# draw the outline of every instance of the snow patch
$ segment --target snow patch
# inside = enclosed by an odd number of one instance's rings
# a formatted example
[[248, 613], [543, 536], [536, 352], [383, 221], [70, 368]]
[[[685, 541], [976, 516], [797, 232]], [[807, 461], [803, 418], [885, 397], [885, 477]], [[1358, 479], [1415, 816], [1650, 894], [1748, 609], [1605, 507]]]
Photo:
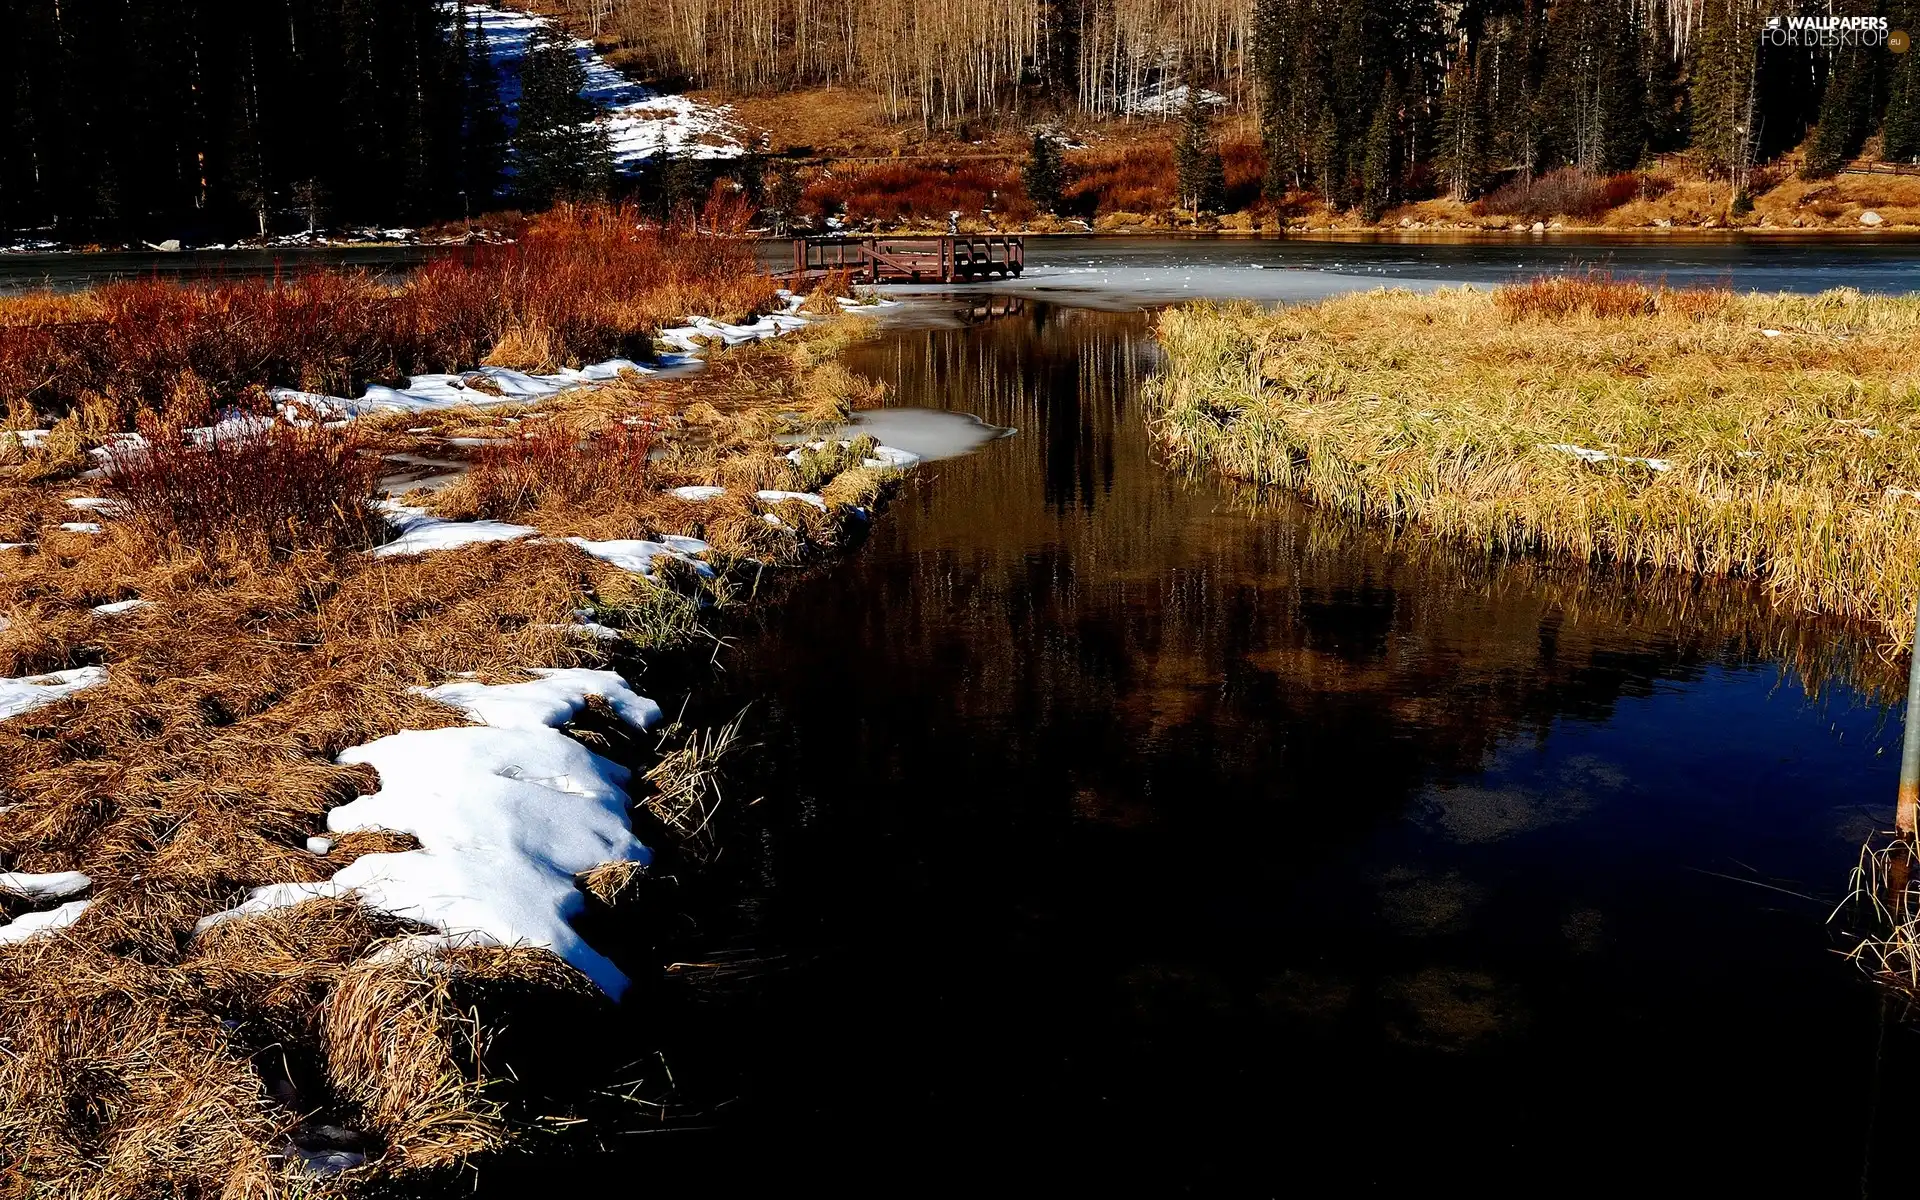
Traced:
[[1589, 463], [1600, 463], [1610, 461], [1617, 461], [1644, 466], [1656, 472], [1665, 472], [1671, 469], [1672, 463], [1668, 459], [1617, 455], [1604, 451], [1563, 443], [1559, 444], [1542, 444], [1542, 448], [1573, 456]]
[[706, 485], [692, 485], [672, 488], [669, 494], [680, 500], [692, 502], [703, 502], [712, 500], [724, 495], [726, 491], [725, 487]]
[[[1143, 87], [1125, 98], [1120, 106], [1128, 114], [1170, 117], [1180, 114], [1187, 106], [1190, 89], [1185, 83], [1168, 86], [1162, 84]], [[1195, 96], [1200, 106], [1212, 109], [1226, 106], [1229, 101], [1225, 95], [1202, 87]]]
[[242, 906], [204, 918], [196, 928], [317, 898], [352, 896], [369, 907], [431, 926], [444, 935], [430, 945], [529, 946], [552, 950], [618, 1000], [629, 982], [613, 963], [587, 945], [569, 923], [585, 904], [575, 876], [608, 861], [651, 862], [651, 852], [634, 837], [627, 819], [626, 770], [557, 731], [598, 694], [626, 721], [642, 729], [660, 720], [660, 709], [613, 672], [552, 668], [530, 683], [490, 685], [461, 680], [422, 691], [465, 712], [478, 725], [399, 733], [341, 753], [338, 762], [374, 766], [381, 789], [329, 811], [326, 826], [333, 835], [368, 829], [410, 833], [421, 843], [419, 850], [364, 855], [325, 882], [269, 885], [255, 890]]
[[529, 403], [548, 399], [572, 389], [612, 380], [626, 373], [652, 374], [654, 370], [628, 359], [612, 359], [575, 370], [568, 368], [549, 374], [534, 374], [498, 367], [484, 367], [458, 374], [442, 373], [411, 376], [406, 387], [400, 388], [371, 384], [357, 400], [283, 388], [272, 390], [272, 398], [290, 415], [300, 414], [335, 419], [390, 412], [418, 412], [458, 407]]
[[460, 709], [473, 721], [496, 728], [527, 730], [558, 727], [574, 719], [585, 709], [587, 696], [599, 696], [624, 720], [639, 729], [648, 729], [662, 718], [662, 710], [653, 701], [634, 692], [618, 672], [580, 668], [541, 668], [530, 672], [539, 677], [527, 683], [490, 685], [464, 680], [421, 689], [420, 694]]
[[[739, 137], [729, 106], [704, 104], [679, 94], [658, 93], [627, 79], [585, 40], [569, 39], [587, 74], [581, 95], [602, 107], [616, 168], [631, 173], [662, 153], [702, 159], [736, 158], [748, 152]], [[469, 20], [483, 24], [497, 75], [502, 106], [509, 126], [514, 124], [521, 92], [521, 73], [535, 32], [550, 22], [522, 12], [468, 6]]]
[[85, 689], [105, 682], [107, 675], [106, 667], [94, 666], [58, 671], [41, 675], [18, 677], [0, 677], [0, 720], [4, 720], [56, 702]]
[[400, 535], [395, 540], [373, 548], [369, 553], [376, 557], [396, 557], [451, 549], [478, 543], [510, 541], [532, 536], [538, 532], [533, 527], [489, 520], [453, 521], [432, 516], [423, 509], [401, 505], [391, 501], [384, 501], [379, 504], [389, 523]]
[[131, 599], [122, 601], [93, 606], [91, 611], [97, 614], [109, 616], [120, 615], [148, 605], [152, 602], [141, 599]]
[[0, 926], [0, 944], [15, 944], [37, 936], [48, 934], [71, 926], [90, 906], [91, 900], [68, 901], [49, 911], [24, 913], [10, 922]]
[[827, 511], [827, 506], [823, 498], [817, 494], [805, 492], [774, 490], [761, 490], [756, 493], [757, 499], [767, 503], [778, 503], [790, 501], [796, 501], [808, 504], [823, 512]]
[[[685, 562], [703, 577], [712, 577], [715, 573], [710, 565], [693, 558], [693, 554], [706, 552], [706, 543], [692, 538], [670, 538], [663, 541], [636, 539], [620, 539], [594, 541], [579, 537], [564, 539], [594, 557], [622, 569], [649, 577], [653, 572], [654, 560], [665, 557]], [[672, 542], [699, 547], [691, 551], [678, 548]]]
[[659, 331], [655, 336], [658, 341], [675, 349], [688, 353], [696, 352], [705, 344], [717, 341], [728, 347], [775, 337], [810, 324], [809, 320], [795, 311], [804, 298], [788, 294], [788, 312], [764, 315], [750, 324], [729, 324], [698, 316], [691, 317], [687, 325]]
[[92, 878], [78, 870], [40, 873], [14, 872], [0, 872], [0, 891], [36, 900], [68, 899], [92, 887]]

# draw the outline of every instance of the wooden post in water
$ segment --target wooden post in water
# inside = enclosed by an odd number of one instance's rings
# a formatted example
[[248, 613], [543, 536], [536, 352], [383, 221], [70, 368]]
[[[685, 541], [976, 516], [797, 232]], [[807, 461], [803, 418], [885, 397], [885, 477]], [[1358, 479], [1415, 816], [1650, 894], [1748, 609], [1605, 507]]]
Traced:
[[1916, 604], [1916, 637], [1910, 662], [1909, 683], [1905, 714], [1905, 724], [1896, 812], [1896, 836], [1909, 843], [1915, 840], [1916, 820], [1920, 815], [1920, 604]]

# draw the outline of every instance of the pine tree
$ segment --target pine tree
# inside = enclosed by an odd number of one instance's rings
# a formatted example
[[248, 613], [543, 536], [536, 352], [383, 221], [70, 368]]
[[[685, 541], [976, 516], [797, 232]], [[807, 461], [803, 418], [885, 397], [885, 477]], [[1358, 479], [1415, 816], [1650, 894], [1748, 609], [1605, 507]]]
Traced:
[[[1887, 103], [1882, 129], [1883, 140], [1882, 159], [1891, 162], [1920, 162], [1920, 48], [1912, 48], [1893, 57], [1887, 68]], [[1888, 7], [1890, 28], [1920, 36], [1920, 4], [1910, 0], [1899, 0]]]
[[793, 222], [803, 191], [801, 178], [795, 164], [789, 159], [772, 159], [766, 166], [761, 189], [763, 193], [765, 206], [776, 236], [783, 236]]
[[1385, 81], [1364, 140], [1364, 154], [1361, 172], [1362, 185], [1361, 208], [1362, 219], [1368, 222], [1378, 221], [1394, 200], [1396, 189], [1396, 123], [1398, 104], [1397, 91], [1390, 76]]
[[1335, 209], [1345, 209], [1352, 202], [1342, 132], [1330, 106], [1322, 106], [1316, 123], [1311, 151], [1314, 180], [1328, 206]]
[[655, 164], [660, 212], [663, 220], [671, 221], [692, 209], [703, 191], [696, 163], [691, 156], [669, 150]]
[[543, 26], [532, 38], [522, 69], [522, 87], [517, 126], [512, 142], [517, 173], [516, 190], [523, 206], [543, 209], [557, 199], [602, 194], [611, 176], [611, 152], [607, 130], [597, 122], [598, 108], [580, 94], [586, 83], [585, 70], [569, 39], [550, 26]]
[[1208, 107], [1197, 82], [1190, 82], [1187, 88], [1183, 114], [1182, 130], [1175, 147], [1175, 162], [1178, 206], [1194, 213], [1217, 212], [1224, 202], [1224, 163], [1212, 140]]
[[1802, 174], [1809, 178], [1824, 178], [1832, 175], [1857, 153], [1868, 132], [1878, 77], [1878, 51], [1856, 46], [1837, 48], [1833, 53], [1831, 70], [1821, 104], [1816, 129], [1807, 153]]
[[1479, 194], [1485, 184], [1488, 172], [1484, 100], [1479, 78], [1463, 46], [1445, 80], [1438, 126], [1436, 164], [1449, 195], [1457, 201], [1465, 201]]
[[1758, 15], [1753, 0], [1704, 0], [1689, 99], [1691, 143], [1712, 170], [1731, 173], [1744, 170], [1751, 158], [1752, 140], [1748, 124], [1753, 101], [1757, 69]]
[[228, 172], [234, 200], [252, 216], [258, 235], [264, 239], [267, 234], [273, 191], [267, 159], [267, 149], [263, 142], [257, 87], [250, 72], [241, 72], [234, 79], [235, 96], [232, 107]]
[[1315, 132], [1325, 104], [1324, 80], [1318, 68], [1317, 17], [1313, 0], [1264, 0], [1255, 6], [1255, 70], [1259, 82], [1261, 133], [1268, 164], [1264, 188], [1268, 196], [1277, 200], [1293, 189], [1305, 187], [1312, 174]]
[[1064, 185], [1064, 168], [1060, 148], [1053, 138], [1043, 133], [1035, 133], [1032, 139], [1023, 174], [1023, 181], [1028, 198], [1035, 208], [1046, 213], [1055, 213], [1061, 204]]
[[461, 74], [462, 112], [460, 179], [471, 205], [483, 206], [491, 202], [500, 191], [508, 139], [502, 112], [497, 71], [484, 23], [476, 13], [466, 42]]

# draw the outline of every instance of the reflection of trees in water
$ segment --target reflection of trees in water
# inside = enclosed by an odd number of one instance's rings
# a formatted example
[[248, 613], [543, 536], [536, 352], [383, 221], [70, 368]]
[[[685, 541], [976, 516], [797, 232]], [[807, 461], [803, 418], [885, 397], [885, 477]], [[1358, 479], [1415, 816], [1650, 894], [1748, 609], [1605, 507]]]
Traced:
[[1171, 473], [1154, 462], [1133, 394], [1153, 355], [1144, 317], [1035, 307], [981, 329], [908, 331], [853, 353], [855, 368], [888, 381], [900, 402], [961, 408], [1021, 432], [978, 455], [940, 464], [910, 487], [879, 535], [888, 550], [861, 563], [858, 621], [863, 652], [907, 675], [937, 728], [959, 722], [993, 732], [980, 754], [1087, 815], [1190, 817], [1271, 797], [1304, 826], [1397, 803], [1427, 779], [1477, 771], [1503, 738], [1543, 734], [1557, 717], [1606, 718], [1620, 697], [1649, 695], [1658, 679], [1696, 679], [1708, 663], [1782, 662], [1816, 686], [1836, 677], [1884, 686], [1891, 674], [1860, 637], [1780, 615], [1737, 586], [1618, 576], [1536, 562], [1492, 566], [1473, 551], [1362, 528], [1287, 500], [1264, 501]]

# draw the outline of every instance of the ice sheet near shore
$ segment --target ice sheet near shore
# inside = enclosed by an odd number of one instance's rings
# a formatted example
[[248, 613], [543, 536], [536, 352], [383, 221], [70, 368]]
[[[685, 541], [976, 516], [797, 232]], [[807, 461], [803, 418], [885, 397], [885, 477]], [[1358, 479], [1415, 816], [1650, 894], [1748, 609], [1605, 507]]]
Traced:
[[[683, 95], [654, 92], [629, 80], [596, 53], [590, 42], [569, 38], [587, 73], [581, 95], [603, 107], [616, 169], [631, 173], [662, 153], [702, 159], [736, 158], [747, 152], [728, 106], [703, 104]], [[525, 13], [468, 5], [468, 20], [484, 26], [499, 84], [499, 92], [508, 125], [514, 125], [521, 93], [521, 73], [534, 33], [550, 21]]]
[[601, 697], [627, 724], [643, 730], [659, 722], [662, 711], [613, 672], [582, 669], [543, 669], [530, 682], [500, 686], [460, 680], [422, 691], [464, 712], [475, 725], [442, 729], [406, 731], [342, 752], [338, 762], [370, 765], [379, 772], [380, 790], [330, 810], [325, 821], [330, 834], [383, 829], [409, 833], [420, 841], [419, 850], [364, 855], [325, 882], [276, 884], [258, 889], [239, 907], [204, 918], [197, 928], [318, 898], [352, 896], [367, 906], [430, 926], [439, 938], [414, 948], [451, 945], [528, 946], [552, 950], [617, 1000], [629, 985], [624, 973], [582, 940], [570, 923], [585, 905], [575, 877], [606, 862], [650, 862], [651, 852], [633, 836], [627, 814], [626, 771], [558, 730], [583, 712], [591, 695]]

